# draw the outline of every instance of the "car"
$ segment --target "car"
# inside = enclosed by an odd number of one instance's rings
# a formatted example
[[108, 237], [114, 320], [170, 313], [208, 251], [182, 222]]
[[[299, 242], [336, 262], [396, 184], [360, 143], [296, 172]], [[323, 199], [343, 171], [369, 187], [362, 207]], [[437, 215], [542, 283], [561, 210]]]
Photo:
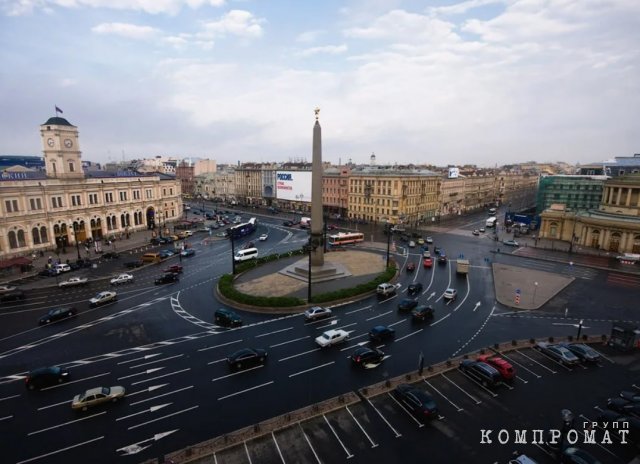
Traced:
[[266, 362], [268, 353], [263, 349], [245, 348], [235, 352], [227, 357], [227, 364], [233, 369], [240, 369], [248, 366], [262, 364]]
[[413, 299], [409, 298], [404, 298], [406, 299], [401, 300], [399, 304], [398, 305], [398, 310], [401, 311], [405, 312], [410, 311], [417, 307], [418, 305], [418, 300]]
[[170, 257], [174, 255], [175, 253], [175, 252], [170, 250], [164, 249], [166, 250], [161, 250], [159, 253], [161, 259], [165, 259]]
[[583, 361], [588, 362], [598, 362], [601, 358], [601, 354], [589, 346], [584, 344], [576, 343], [570, 343], [568, 344], [562, 344], [560, 345], [568, 349]]
[[538, 464], [538, 461], [536, 461], [529, 457], [523, 454], [521, 454], [515, 458], [508, 461], [508, 464]]
[[444, 299], [451, 300], [455, 300], [457, 296], [457, 289], [447, 288], [444, 293], [443, 296]]
[[511, 240], [503, 240], [503, 244], [507, 246], [518, 247], [519, 245], [519, 243], [517, 241], [513, 240], [509, 239]]
[[329, 347], [336, 344], [346, 341], [349, 337], [349, 333], [344, 330], [340, 329], [333, 329], [324, 332], [319, 336], [315, 339], [316, 344], [322, 348]]
[[416, 267], [415, 263], [414, 262], [410, 262], [407, 264], [406, 271], [409, 272], [414, 272]]
[[4, 293], [0, 293], [0, 302], [14, 301], [18, 301], [26, 299], [26, 295], [25, 292], [19, 289], [18, 289]]
[[73, 410], [86, 410], [90, 407], [92, 407], [109, 402], [114, 402], [124, 397], [126, 393], [125, 387], [120, 386], [113, 386], [109, 387], [101, 387], [93, 388], [75, 396], [72, 401], [71, 406]]
[[434, 246], [434, 254], [437, 256], [439, 256], [442, 251], [443, 250], [439, 247]]
[[312, 321], [324, 318], [331, 317], [332, 313], [332, 310], [328, 308], [318, 306], [314, 306], [306, 310], [304, 314], [305, 321]]
[[416, 245], [416, 243], [412, 240], [411, 239], [408, 243], [408, 247], [410, 248], [414, 248]]
[[601, 462], [588, 452], [583, 449], [575, 447], [569, 447], [562, 450], [560, 461], [563, 464], [601, 464]]
[[419, 305], [414, 309], [412, 311], [412, 319], [417, 322], [422, 322], [433, 319], [434, 315], [434, 309], [430, 306], [423, 305]]
[[261, 236], [260, 234], [259, 241], [266, 241], [268, 238], [268, 234], [262, 234]]
[[119, 258], [119, 254], [116, 252], [107, 252], [102, 254], [102, 258], [110, 260], [111, 259], [117, 259]]
[[134, 276], [130, 274], [126, 273], [123, 273], [116, 276], [110, 280], [110, 284], [113, 285], [118, 285], [123, 284], [130, 283], [134, 281]]
[[353, 365], [364, 367], [372, 367], [379, 364], [383, 361], [385, 357], [385, 353], [380, 350], [376, 348], [360, 347], [355, 350], [351, 356], [351, 358]]
[[631, 402], [640, 402], [640, 393], [638, 393], [630, 391], [622, 391], [619, 396], [624, 399]]
[[41, 270], [38, 274], [39, 276], [48, 277], [52, 277], [58, 275], [57, 271], [54, 271], [56, 270], [49, 268], [45, 268], [47, 269]]
[[408, 286], [407, 291], [408, 295], [415, 295], [420, 293], [423, 289], [423, 284], [419, 282], [415, 283], [413, 283]]
[[231, 310], [223, 308], [221, 308], [215, 311], [214, 320], [217, 325], [229, 327], [234, 327], [242, 325], [242, 320], [238, 314]]
[[433, 398], [430, 394], [423, 390], [408, 384], [400, 384], [394, 389], [393, 394], [396, 399], [408, 409], [410, 413], [419, 418], [423, 418], [429, 420], [434, 419], [438, 417], [438, 408]]
[[640, 404], [636, 402], [628, 401], [622, 398], [617, 397], [615, 398], [609, 398], [607, 401], [607, 408], [625, 415], [640, 416]]
[[428, 244], [432, 244], [433, 242], [433, 241], [432, 237], [429, 236], [425, 238], [425, 242]]
[[431, 255], [428, 246], [424, 245], [426, 246], [423, 246], [423, 250], [422, 255], [423, 258], [427, 258], [431, 257]]
[[479, 230], [473, 230], [472, 233], [472, 235], [477, 236], [481, 235], [480, 234]]
[[49, 367], [44, 367], [31, 370], [25, 378], [25, 387], [30, 390], [37, 390], [62, 383], [68, 381], [70, 377], [69, 373], [66, 369], [56, 366], [51, 366]]
[[183, 234], [185, 237], [189, 237], [193, 236], [193, 231], [191, 230], [185, 230], [183, 233]]
[[510, 382], [515, 378], [516, 374], [514, 369], [512, 365], [504, 359], [500, 357], [495, 355], [488, 355], [482, 355], [477, 358], [477, 361], [484, 362], [495, 368], [499, 372], [503, 379]]
[[104, 291], [99, 293], [94, 297], [89, 300], [90, 307], [95, 307], [113, 302], [117, 300], [117, 293], [113, 291]]
[[255, 243], [253, 241], [249, 241], [242, 245], [241, 249], [244, 249], [255, 248]]
[[447, 264], [447, 258], [443, 251], [442, 250], [440, 254], [438, 257], [438, 264], [442, 265], [443, 264]]
[[193, 248], [190, 248], [183, 250], [180, 252], [180, 256], [185, 257], [190, 257], [195, 256], [196, 253], [194, 249]]
[[289, 227], [293, 225], [293, 223], [292, 222], [287, 220], [288, 221], [284, 221], [283, 224], [285, 226]]
[[381, 342], [386, 339], [389, 339], [395, 337], [395, 329], [383, 325], [379, 325], [372, 328], [369, 332], [369, 337], [372, 341], [377, 342]]
[[60, 307], [58, 308], [52, 308], [45, 314], [39, 318], [39, 325], [44, 325], [60, 320], [69, 318], [77, 315], [77, 309], [74, 307]]
[[88, 281], [88, 278], [84, 277], [73, 277], [69, 279], [61, 282], [58, 285], [59, 288], [63, 288], [70, 287], [86, 285]]
[[422, 238], [418, 238], [417, 243], [419, 245], [424, 245], [425, 243], [424, 239]]
[[16, 290], [17, 287], [9, 285], [0, 285], [0, 294], [10, 292]]
[[155, 285], [159, 285], [171, 283], [175, 283], [179, 281], [179, 276], [177, 273], [169, 272], [165, 272], [164, 274], [155, 279], [154, 283]]
[[502, 377], [498, 370], [484, 362], [465, 359], [459, 364], [459, 369], [473, 379], [480, 383], [485, 387], [493, 388], [502, 382]]
[[183, 272], [183, 266], [179, 265], [173, 265], [163, 270], [165, 271], [162, 272], [169, 273], [173, 273], [178, 274]]
[[136, 260], [127, 262], [124, 264], [126, 268], [130, 269], [134, 269], [140, 267], [144, 265], [144, 262], [140, 259]]
[[484, 233], [485, 232], [485, 228], [484, 227], [480, 227], [482, 228], [478, 229], [480, 233]]
[[378, 297], [385, 298], [389, 297], [395, 294], [396, 292], [396, 286], [388, 283], [382, 283], [377, 286], [376, 292], [378, 296]]
[[565, 365], [577, 365], [580, 361], [578, 357], [568, 349], [561, 346], [548, 343], [544, 342], [538, 342], [534, 347], [534, 348], [550, 357], [559, 362]]
[[433, 264], [433, 259], [430, 257], [425, 257], [423, 260], [423, 267], [426, 268], [432, 268]]

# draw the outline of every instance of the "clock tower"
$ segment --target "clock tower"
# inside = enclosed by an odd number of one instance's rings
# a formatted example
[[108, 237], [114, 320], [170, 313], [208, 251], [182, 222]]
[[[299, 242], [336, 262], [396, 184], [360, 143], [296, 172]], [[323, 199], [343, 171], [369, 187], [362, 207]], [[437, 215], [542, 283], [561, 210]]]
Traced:
[[78, 138], [78, 129], [62, 117], [51, 117], [45, 123], [41, 125], [41, 134], [45, 163], [46, 173], [48, 178], [69, 179], [80, 179], [84, 178], [84, 173], [81, 162], [81, 153], [79, 149]]

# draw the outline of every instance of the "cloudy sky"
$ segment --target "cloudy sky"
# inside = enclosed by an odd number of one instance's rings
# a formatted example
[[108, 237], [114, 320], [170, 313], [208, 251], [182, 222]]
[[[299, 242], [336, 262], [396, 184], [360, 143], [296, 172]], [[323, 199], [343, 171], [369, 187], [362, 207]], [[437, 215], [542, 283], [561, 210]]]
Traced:
[[54, 114], [54, 104], [64, 111], [63, 116], [79, 128], [83, 159], [101, 162], [159, 155], [211, 158], [223, 162], [310, 160], [314, 107], [321, 107], [324, 160], [363, 163], [374, 153], [379, 163], [475, 164], [484, 166], [532, 160], [543, 161], [590, 162], [640, 152], [640, 0], [321, 0], [0, 0], [0, 102], [0, 154], [41, 154], [39, 126]]

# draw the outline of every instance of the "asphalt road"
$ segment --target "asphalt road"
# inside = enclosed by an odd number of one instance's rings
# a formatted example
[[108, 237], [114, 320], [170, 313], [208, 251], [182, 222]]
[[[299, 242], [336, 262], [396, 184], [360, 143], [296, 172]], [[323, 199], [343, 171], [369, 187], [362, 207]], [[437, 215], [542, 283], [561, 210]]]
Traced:
[[[309, 404], [416, 369], [420, 352], [429, 364], [503, 340], [575, 333], [578, 319], [584, 319], [583, 333], [609, 333], [612, 320], [635, 320], [628, 302], [637, 292], [638, 285], [620, 284], [606, 271], [592, 269], [576, 271], [573, 266], [490, 252], [496, 246], [490, 238], [469, 236], [462, 231], [483, 219], [479, 215], [451, 233], [432, 233], [435, 241], [452, 259], [463, 255], [475, 264], [467, 279], [458, 277], [450, 264], [426, 270], [420, 266], [412, 275], [403, 270], [409, 260], [419, 262], [419, 249], [404, 249], [399, 242], [394, 256], [402, 267], [400, 279], [401, 287], [398, 296], [381, 303], [374, 297], [334, 309], [333, 319], [306, 324], [300, 315], [268, 316], [243, 312], [244, 326], [233, 330], [213, 326], [213, 313], [219, 306], [213, 290], [218, 277], [231, 269], [229, 242], [197, 243], [195, 257], [181, 260], [184, 270], [179, 283], [155, 287], [152, 283], [165, 265], [151, 266], [135, 271], [135, 282], [118, 288], [118, 302], [90, 310], [86, 300], [107, 286], [99, 284], [72, 290], [36, 290], [25, 304], [3, 305], [1, 314], [0, 351], [0, 431], [14, 438], [5, 453], [5, 462], [139, 462]], [[490, 263], [495, 259], [512, 265], [539, 266], [556, 273], [575, 272], [576, 282], [537, 312], [516, 314], [494, 302]], [[377, 369], [353, 370], [347, 357], [358, 345], [366, 343], [368, 330], [379, 323], [395, 327], [396, 339], [381, 348], [389, 356]], [[282, 226], [278, 218], [264, 218], [253, 239], [263, 255], [300, 247], [306, 240], [305, 232]], [[128, 393], [124, 401], [78, 415], [72, 412], [68, 402], [80, 391], [100, 385], [124, 385]], [[70, 368], [73, 382], [41, 392], [26, 392], [20, 379], [30, 368], [55, 364]], [[431, 323], [415, 324], [396, 308], [408, 284], [418, 280], [425, 286], [419, 302], [435, 306], [435, 319]], [[224, 359], [229, 353], [247, 346], [267, 348], [270, 358], [265, 366], [236, 373], [229, 370]], [[35, 320], [51, 306], [72, 304], [79, 308], [79, 317], [39, 328]], [[312, 340], [328, 328], [342, 328], [350, 332], [349, 343], [321, 351]], [[449, 286], [458, 289], [458, 299], [447, 304], [441, 295]], [[265, 243], [254, 239], [267, 229], [270, 237]]]

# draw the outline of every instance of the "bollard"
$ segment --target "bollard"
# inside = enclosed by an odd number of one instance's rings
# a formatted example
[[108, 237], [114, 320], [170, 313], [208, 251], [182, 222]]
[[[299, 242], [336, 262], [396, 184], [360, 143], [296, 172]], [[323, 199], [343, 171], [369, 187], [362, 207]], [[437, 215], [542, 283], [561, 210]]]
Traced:
[[411, 374], [406, 374], [405, 377], [406, 380], [409, 381], [411, 380], [412, 376]]
[[259, 432], [260, 430], [260, 426], [259, 424], [255, 424], [253, 429], [255, 433]]
[[554, 337], [552, 336], [551, 335], [548, 339], [549, 342], [552, 343], [554, 342]]
[[571, 335], [570, 334], [567, 338], [568, 341], [571, 342], [573, 341], [573, 336]]
[[341, 394], [338, 398], [338, 402], [340, 403], [344, 403], [345, 401], [344, 397]]
[[464, 360], [469, 359], [469, 355], [468, 354], [464, 354], [463, 357]]
[[479, 354], [483, 355], [485, 354], [485, 350], [486, 349], [482, 348], [479, 350]]
[[429, 365], [428, 367], [427, 365], [427, 371], [429, 372], [433, 372], [433, 366]]
[[518, 343], [517, 340], [512, 340], [512, 343], [511, 341], [512, 346], [517, 346]]
[[452, 361], [449, 359], [447, 359], [446, 364], [447, 367], [451, 367], [452, 365]]
[[536, 343], [535, 339], [531, 338], [529, 341], [532, 345]]

